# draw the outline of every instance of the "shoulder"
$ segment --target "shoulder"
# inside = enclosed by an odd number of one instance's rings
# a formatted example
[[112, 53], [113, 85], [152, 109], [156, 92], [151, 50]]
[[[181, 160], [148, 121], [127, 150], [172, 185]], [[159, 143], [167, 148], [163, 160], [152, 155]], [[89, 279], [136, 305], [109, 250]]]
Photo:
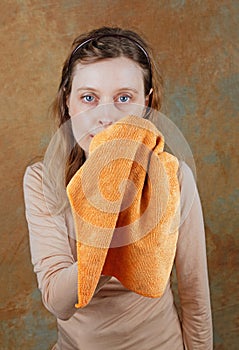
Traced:
[[180, 185], [181, 196], [184, 196], [190, 194], [194, 194], [196, 190], [196, 180], [195, 178], [196, 176], [188, 165], [183, 161], [179, 161], [178, 176], [179, 185]]
[[58, 211], [59, 196], [53, 183], [49, 180], [48, 173], [47, 169], [42, 161], [40, 161], [28, 166], [25, 171], [23, 179], [23, 189], [25, 204], [26, 209], [37, 210], [42, 213], [49, 213], [49, 212], [56, 214]]
[[33, 164], [28, 166], [27, 167], [25, 171], [23, 180], [24, 186], [33, 183], [41, 182], [42, 181], [43, 169], [43, 162], [37, 162]]
[[184, 222], [190, 212], [194, 202], [195, 202], [195, 199], [198, 199], [198, 193], [196, 184], [196, 180], [194, 176], [194, 174], [190, 167], [183, 161], [179, 161], [178, 175], [178, 179], [180, 187], [180, 195], [181, 217], [181, 222]]
[[187, 164], [185, 161], [179, 161], [178, 174], [178, 178], [180, 185], [181, 186], [182, 186], [186, 183], [191, 182], [195, 184], [195, 175], [194, 175], [192, 170], [191, 169]]
[[38, 162], [28, 166], [27, 167], [25, 171], [23, 179], [23, 188], [25, 203], [26, 208], [31, 207], [37, 203], [44, 197], [43, 194], [43, 164], [42, 162]]

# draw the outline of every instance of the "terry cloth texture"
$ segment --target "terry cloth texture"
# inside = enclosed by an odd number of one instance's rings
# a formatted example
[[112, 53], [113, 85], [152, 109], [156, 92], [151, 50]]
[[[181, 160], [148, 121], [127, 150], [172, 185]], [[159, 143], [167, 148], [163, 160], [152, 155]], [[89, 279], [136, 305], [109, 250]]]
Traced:
[[78, 303], [75, 307], [83, 307], [88, 304], [92, 297], [101, 275], [115, 276], [125, 287], [141, 295], [148, 297], [161, 297], [165, 289], [171, 272], [176, 250], [180, 217], [180, 191], [177, 174], [178, 168], [178, 160], [172, 155], [164, 151], [164, 137], [149, 120], [134, 116], [127, 116], [96, 135], [91, 142], [89, 152], [89, 157], [73, 177], [66, 188], [73, 214], [77, 238], [78, 280]]

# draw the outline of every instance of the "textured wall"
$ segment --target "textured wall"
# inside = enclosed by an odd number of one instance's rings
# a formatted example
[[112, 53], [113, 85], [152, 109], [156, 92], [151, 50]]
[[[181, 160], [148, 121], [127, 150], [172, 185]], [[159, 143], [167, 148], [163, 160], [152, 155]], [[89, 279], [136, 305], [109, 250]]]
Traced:
[[58, 0], [1, 0], [1, 30], [0, 34], [1, 52], [0, 60], [1, 76], [0, 116], [1, 120], [1, 194], [0, 213], [1, 217], [0, 276], [1, 289], [0, 304], [0, 349], [13, 349], [36, 350], [49, 349], [56, 338], [55, 322], [53, 317], [43, 308], [30, 261], [27, 226], [25, 222], [22, 192], [22, 179], [25, 167], [34, 157], [43, 154], [50, 137], [51, 123], [47, 114], [59, 81], [61, 66], [70, 43], [78, 33], [102, 25], [119, 25], [138, 30], [149, 38], [161, 62], [166, 84], [166, 100], [165, 109], [168, 115], [179, 127], [190, 144], [196, 161], [198, 184], [204, 210], [207, 239], [208, 258], [215, 338], [215, 349], [226, 350], [238, 349], [239, 338], [238, 293], [238, 217], [239, 207], [238, 164], [239, 156], [238, 137], [239, 87], [238, 36], [239, 5], [237, 0], [206, 1], [200, 0], [128, 1]]

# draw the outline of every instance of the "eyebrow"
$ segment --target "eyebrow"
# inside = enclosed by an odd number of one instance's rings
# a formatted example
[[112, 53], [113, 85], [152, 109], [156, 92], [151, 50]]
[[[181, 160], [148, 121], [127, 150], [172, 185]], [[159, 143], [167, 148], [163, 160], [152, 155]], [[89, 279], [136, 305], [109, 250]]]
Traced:
[[87, 90], [94, 91], [98, 91], [98, 90], [92, 87], [85, 86], [83, 87], [77, 88], [77, 91], [81, 91], [84, 90], [82, 91]]
[[[97, 92], [98, 90], [92, 87], [88, 86], [84, 86], [76, 89], [78, 90], [76, 91], [90, 91]], [[120, 89], [116, 91], [118, 92], [127, 91], [131, 91], [137, 94], [139, 93], [137, 89], [130, 87], [122, 87], [124, 88], [120, 88]]]
[[132, 91], [137, 94], [139, 93], [137, 89], [130, 87], [126, 87], [122, 88], [118, 89], [120, 90], [116, 90], [120, 92], [121, 91]]

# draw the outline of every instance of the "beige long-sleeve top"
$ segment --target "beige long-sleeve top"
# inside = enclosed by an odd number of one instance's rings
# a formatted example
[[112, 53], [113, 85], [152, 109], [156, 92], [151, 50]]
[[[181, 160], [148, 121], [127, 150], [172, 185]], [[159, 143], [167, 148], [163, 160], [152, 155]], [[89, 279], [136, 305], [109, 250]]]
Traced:
[[77, 266], [76, 249], [73, 218], [70, 209], [61, 214], [53, 217], [44, 199], [42, 162], [39, 162], [27, 168], [24, 178], [24, 190], [26, 213], [29, 230], [32, 261], [45, 307], [56, 316], [58, 328], [58, 341], [54, 348], [58, 350], [163, 350], [212, 350], [212, 326], [206, 255], [204, 225], [199, 195], [191, 171], [186, 164], [182, 162], [179, 169], [179, 180], [181, 191], [181, 221], [175, 261], [182, 315], [180, 322], [174, 303], [173, 296], [169, 282], [162, 298], [149, 298], [141, 296], [127, 289], [114, 277], [101, 276], [93, 298], [87, 306], [81, 309], [76, 309], [74, 305], [77, 301]]

